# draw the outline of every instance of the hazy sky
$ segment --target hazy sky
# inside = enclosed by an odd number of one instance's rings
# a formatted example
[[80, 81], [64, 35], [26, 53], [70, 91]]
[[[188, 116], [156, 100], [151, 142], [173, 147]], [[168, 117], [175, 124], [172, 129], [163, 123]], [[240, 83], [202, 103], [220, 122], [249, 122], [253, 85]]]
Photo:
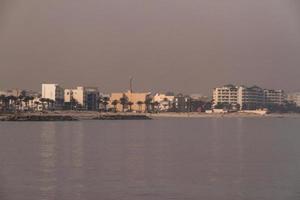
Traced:
[[39, 90], [41, 82], [57, 82], [67, 87], [79, 85], [96, 86], [106, 92], [123, 90], [127, 88], [130, 76], [135, 77], [135, 90], [174, 91], [190, 93], [194, 92], [208, 94], [212, 87], [228, 83], [247, 84], [257, 84], [263, 87], [280, 88], [291, 91], [300, 91], [300, 0], [83, 0], [0, 0], [0, 88], [30, 88]]

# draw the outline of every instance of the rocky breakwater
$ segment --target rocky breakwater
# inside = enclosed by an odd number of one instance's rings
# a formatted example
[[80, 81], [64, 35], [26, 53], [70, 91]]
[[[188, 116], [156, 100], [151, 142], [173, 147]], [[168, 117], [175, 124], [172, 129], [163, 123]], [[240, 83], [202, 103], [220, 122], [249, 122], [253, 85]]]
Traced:
[[113, 115], [101, 115], [93, 118], [93, 120], [150, 120], [153, 119], [145, 115], [131, 115], [125, 114], [127, 115], [120, 115], [117, 114]]
[[1, 118], [0, 117], [0, 121], [76, 121], [79, 120], [71, 116], [49, 115], [12, 115]]

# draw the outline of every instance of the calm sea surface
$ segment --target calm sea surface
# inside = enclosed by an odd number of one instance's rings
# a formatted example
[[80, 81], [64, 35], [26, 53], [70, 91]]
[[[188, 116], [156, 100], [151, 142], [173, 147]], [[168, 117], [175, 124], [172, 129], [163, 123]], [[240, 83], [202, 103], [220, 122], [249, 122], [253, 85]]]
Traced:
[[70, 122], [0, 122], [0, 200], [165, 200], [170, 199], [179, 200], [300, 200], [300, 118], [243, 118], [203, 119], [164, 119], [148, 121], [92, 121]]

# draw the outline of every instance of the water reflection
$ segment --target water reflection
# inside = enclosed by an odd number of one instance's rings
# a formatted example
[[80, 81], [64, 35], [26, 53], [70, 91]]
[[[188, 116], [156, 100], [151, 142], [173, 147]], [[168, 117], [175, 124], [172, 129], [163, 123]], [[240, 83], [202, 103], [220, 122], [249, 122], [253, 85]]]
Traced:
[[80, 122], [75, 124], [72, 130], [71, 139], [72, 142], [71, 145], [72, 152], [71, 150], [71, 170], [70, 177], [72, 186], [71, 191], [72, 189], [74, 196], [73, 194], [72, 199], [77, 200], [84, 200], [84, 195], [83, 197], [84, 189], [83, 179], [84, 177], [84, 169], [83, 171], [84, 165], [84, 159], [83, 161], [84, 155], [84, 134], [87, 134], [84, 130], [82, 122]]
[[221, 119], [213, 119], [211, 123], [212, 123], [210, 145], [210, 153], [211, 153], [208, 166], [209, 170], [209, 183], [213, 189], [210, 190], [211, 193], [210, 196], [214, 196], [217, 198], [222, 198], [224, 195], [232, 199], [242, 199], [244, 196], [244, 180], [243, 178], [245, 161], [244, 160], [244, 146], [243, 142], [244, 128], [243, 119], [231, 119], [231, 123], [230, 132], [229, 130], [227, 119], [219, 120]]
[[299, 119], [292, 120], [274, 119], [247, 119], [227, 118], [225, 119], [178, 119], [145, 121], [141, 122], [98, 121], [66, 122], [26, 123], [27, 130], [23, 131], [25, 123], [15, 124], [10, 123], [2, 124], [0, 138], [0, 164], [2, 179], [0, 183], [0, 200], [95, 200], [101, 199], [116, 200], [146, 200], [185, 199], [196, 200], [200, 199], [211, 200], [217, 199], [224, 200], [256, 199], [289, 200], [299, 199], [300, 171], [300, 149]]
[[211, 171], [209, 177], [209, 181], [213, 183], [214, 182], [216, 182], [219, 176], [218, 177], [218, 173], [220, 170], [219, 166], [220, 159], [221, 153], [220, 155], [221, 141], [222, 127], [220, 127], [220, 123], [222, 126], [222, 121], [221, 121], [217, 119], [213, 119], [212, 124], [212, 130], [211, 135], [212, 133], [211, 144], [211, 149], [210, 147], [211, 153]]
[[245, 166], [244, 157], [244, 149], [243, 142], [244, 128], [244, 124], [243, 126], [244, 119], [242, 118], [238, 118], [237, 121], [237, 126], [236, 131], [237, 129], [235, 136], [236, 136], [237, 154], [238, 173], [236, 177], [236, 180], [234, 180], [235, 187], [238, 189], [236, 189], [237, 193], [237, 196], [242, 199], [245, 197], [243, 185], [244, 184], [243, 182], [244, 164]]
[[127, 131], [129, 132], [128, 136], [126, 139], [126, 151], [127, 149], [126, 161], [127, 181], [128, 187], [137, 190], [141, 191], [146, 185], [145, 174], [145, 134], [143, 131], [139, 132], [136, 132], [132, 126], [131, 129]]
[[40, 199], [43, 200], [51, 200], [55, 199], [57, 187], [56, 184], [57, 179], [56, 174], [57, 155], [56, 152], [56, 134], [55, 123], [51, 122], [46, 122], [48, 123], [43, 123], [42, 130], [40, 136], [40, 170], [41, 174], [40, 179], [40, 184], [39, 188], [40, 188], [41, 195]]

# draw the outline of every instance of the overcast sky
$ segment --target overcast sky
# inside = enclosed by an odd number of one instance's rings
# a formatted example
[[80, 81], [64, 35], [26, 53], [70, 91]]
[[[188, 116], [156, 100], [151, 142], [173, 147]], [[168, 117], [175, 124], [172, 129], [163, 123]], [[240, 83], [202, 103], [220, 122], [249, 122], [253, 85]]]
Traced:
[[300, 0], [294, 0], [110, 0], [0, 0], [0, 88], [28, 88], [39, 90], [41, 82], [56, 82], [68, 87], [79, 85], [96, 86], [106, 92], [126, 90], [130, 75], [134, 77], [135, 90], [172, 91], [190, 93], [200, 93], [209, 94], [211, 88], [224, 84], [231, 83], [251, 85], [256, 84], [266, 88], [282, 88], [289, 91], [300, 91]]

